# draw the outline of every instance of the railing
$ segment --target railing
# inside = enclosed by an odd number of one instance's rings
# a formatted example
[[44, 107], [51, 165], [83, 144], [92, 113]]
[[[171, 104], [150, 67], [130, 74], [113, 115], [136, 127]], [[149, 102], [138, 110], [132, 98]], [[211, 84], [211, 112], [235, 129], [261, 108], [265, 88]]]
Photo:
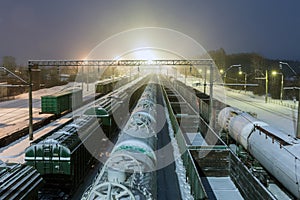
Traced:
[[278, 99], [272, 99], [268, 98], [268, 103], [271, 103], [280, 105], [291, 108], [292, 109], [297, 109], [298, 107], [298, 103], [295, 101], [296, 102], [286, 101], [283, 100], [282, 102]]

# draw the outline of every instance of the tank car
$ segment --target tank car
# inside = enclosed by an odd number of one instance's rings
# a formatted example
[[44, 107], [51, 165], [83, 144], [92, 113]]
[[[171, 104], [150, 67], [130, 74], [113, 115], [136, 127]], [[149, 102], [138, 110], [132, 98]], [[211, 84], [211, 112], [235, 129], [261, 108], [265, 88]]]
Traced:
[[218, 119], [219, 125], [226, 131], [252, 155], [263, 165], [267, 171], [271, 174], [289, 191], [297, 198], [300, 198], [300, 187], [299, 183], [300, 173], [300, 140], [291, 136], [287, 135], [281, 131], [272, 127], [268, 124], [252, 116], [251, 115], [236, 108], [226, 107], [219, 112]]
[[156, 138], [155, 129], [156, 123], [155, 119], [157, 114], [155, 110], [156, 108], [156, 84], [148, 84], [141, 96], [129, 119], [120, 134], [116, 144], [113, 149], [108, 160], [105, 163], [99, 174], [95, 179], [94, 183], [89, 187], [81, 199], [156, 199], [156, 177], [155, 172], [157, 159], [155, 154], [156, 146]]

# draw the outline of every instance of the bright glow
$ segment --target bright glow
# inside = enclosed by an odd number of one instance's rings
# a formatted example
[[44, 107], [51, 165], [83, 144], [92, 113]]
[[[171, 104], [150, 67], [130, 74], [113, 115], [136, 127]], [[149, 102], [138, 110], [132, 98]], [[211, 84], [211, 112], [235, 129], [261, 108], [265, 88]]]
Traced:
[[224, 72], [223, 68], [222, 70], [221, 68], [220, 73], [223, 74]]
[[241, 71], [239, 71], [238, 74], [241, 75], [244, 73]]
[[157, 27], [142, 27], [140, 28], [132, 29], [121, 32], [111, 36], [97, 45], [89, 54], [87, 58], [90, 59], [106, 59], [110, 60], [118, 56], [125, 60], [130, 59], [152, 60], [163, 59], [184, 59], [186, 60], [199, 58], [204, 59], [212, 59], [207, 52], [199, 43], [189, 36], [175, 30]]
[[272, 75], [277, 75], [278, 73], [276, 71], [272, 71]]
[[136, 59], [143, 60], [148, 60], [150, 62], [153, 60], [157, 59], [157, 56], [156, 56], [154, 51], [149, 49], [143, 50], [145, 49], [139, 49], [135, 51], [133, 51], [132, 56], [133, 57]]
[[149, 59], [147, 59], [147, 64], [149, 65], [153, 64], [153, 60]]
[[112, 59], [116, 61], [117, 61], [121, 60], [121, 56], [116, 56]]

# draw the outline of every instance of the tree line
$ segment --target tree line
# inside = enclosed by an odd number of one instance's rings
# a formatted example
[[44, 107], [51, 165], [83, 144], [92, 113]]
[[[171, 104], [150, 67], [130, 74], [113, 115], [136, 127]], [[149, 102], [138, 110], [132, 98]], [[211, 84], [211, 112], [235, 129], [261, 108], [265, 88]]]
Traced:
[[[286, 60], [280, 60], [268, 59], [257, 53], [247, 53], [227, 54], [223, 48], [219, 49], [208, 52], [211, 57], [219, 69], [225, 71], [232, 65], [240, 64], [242, 68], [232, 68], [226, 72], [226, 83], [244, 83], [245, 75], [247, 76], [247, 83], [259, 84], [255, 87], [247, 87], [247, 90], [251, 90], [254, 94], [263, 95], [265, 94], [265, 80], [262, 79], [267, 71], [269, 76], [269, 96], [276, 98], [280, 98], [281, 76], [279, 75], [273, 76], [271, 71], [276, 71], [284, 75], [284, 87], [293, 86], [300, 86], [300, 81], [299, 76], [295, 76], [291, 70], [287, 67], [279, 68], [279, 61], [287, 62], [300, 75], [300, 61]], [[40, 77], [41, 75], [41, 85], [44, 87], [51, 87], [57, 85], [65, 84], [65, 82], [60, 80], [60, 74], [69, 74], [71, 78], [67, 81], [75, 81], [77, 74], [80, 73], [78, 68], [70, 66], [61, 68], [55, 67], [47, 67], [41, 68]], [[17, 65], [15, 57], [11, 56], [3, 56], [1, 66], [3, 66], [23, 79], [28, 81], [28, 71], [27, 67]], [[6, 82], [9, 84], [20, 84], [21, 82], [14, 77], [0, 70], [0, 82]], [[101, 73], [103, 78], [109, 77], [113, 74], [118, 75], [120, 72], [116, 69], [108, 67], [105, 71]], [[293, 99], [294, 96], [298, 97], [298, 91], [287, 91], [283, 94], [284, 99]], [[94, 72], [96, 73], [89, 73], [89, 78], [91, 82], [99, 79], [99, 77], [93, 77], [100, 72]], [[27, 88], [19, 88], [17, 92], [16, 88], [10, 90], [14, 93], [18, 93], [23, 92]], [[243, 89], [243, 86], [229, 86], [236, 89]], [[80, 75], [77, 81], [84, 81], [84, 78]], [[193, 70], [188, 70], [184, 73], [194, 73]], [[185, 68], [179, 68], [180, 71], [184, 72]], [[240, 76], [238, 73], [240, 69], [243, 72]]]
[[[96, 66], [89, 69], [75, 66], [49, 66], [47, 67], [41, 67], [36, 71], [32, 72], [32, 81], [34, 86], [33, 90], [67, 84], [69, 82], [89, 82], [89, 83], [114, 76], [118, 76], [122, 73], [115, 67], [107, 67], [101, 68]], [[8, 97], [17, 95], [28, 91], [28, 87], [20, 87], [17, 85], [25, 85], [20, 79], [22, 79], [29, 82], [28, 66], [23, 66], [17, 65], [16, 58], [12, 56], [2, 56], [2, 62], [0, 62], [0, 66], [5, 67], [6, 70], [0, 70], [0, 84], [3, 84], [3, 86], [0, 85], [0, 99]], [[4, 86], [6, 85], [10, 85], [10, 87]]]
[[[269, 81], [269, 96], [276, 98], [280, 98], [281, 74], [283, 74], [284, 80], [284, 87], [296, 86], [300, 86], [300, 81], [299, 77], [300, 71], [300, 61], [288, 60], [268, 59], [257, 53], [245, 53], [227, 54], [223, 48], [219, 48], [221, 49], [210, 51], [208, 52], [211, 57], [219, 69], [223, 69], [224, 72], [232, 65], [240, 64], [242, 68], [232, 68], [226, 72], [226, 83], [245, 83], [245, 74], [247, 77], [247, 83], [259, 84], [255, 87], [247, 87], [247, 90], [251, 90], [254, 94], [263, 95], [265, 94], [265, 80], [261, 78], [265, 77], [266, 72], [268, 73]], [[288, 90], [290, 91], [284, 91], [283, 99], [292, 99], [299, 96], [297, 91]], [[295, 75], [291, 69], [287, 66], [283, 66], [281, 70], [279, 64], [280, 61], [288, 63], [298, 75]], [[244, 73], [238, 75], [239, 69]], [[277, 75], [271, 74], [276, 70]], [[230, 86], [231, 87], [237, 89], [239, 88], [236, 86]], [[244, 87], [239, 86], [241, 90]]]

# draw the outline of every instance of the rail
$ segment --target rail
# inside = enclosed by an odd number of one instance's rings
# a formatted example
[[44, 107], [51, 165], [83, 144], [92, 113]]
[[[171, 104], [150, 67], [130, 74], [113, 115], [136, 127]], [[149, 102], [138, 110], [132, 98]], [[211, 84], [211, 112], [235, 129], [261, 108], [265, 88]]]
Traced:
[[202, 183], [196, 167], [193, 162], [192, 156], [190, 154], [187, 150], [187, 145], [176, 118], [171, 106], [169, 99], [167, 98], [167, 94], [165, 90], [163, 88], [163, 93], [165, 101], [167, 105], [167, 107], [174, 132], [179, 148], [181, 156], [183, 160], [184, 165], [187, 170], [187, 175], [189, 182], [191, 186], [191, 194], [192, 192], [194, 198], [197, 199], [207, 199], [208, 197], [205, 191], [204, 187]]

